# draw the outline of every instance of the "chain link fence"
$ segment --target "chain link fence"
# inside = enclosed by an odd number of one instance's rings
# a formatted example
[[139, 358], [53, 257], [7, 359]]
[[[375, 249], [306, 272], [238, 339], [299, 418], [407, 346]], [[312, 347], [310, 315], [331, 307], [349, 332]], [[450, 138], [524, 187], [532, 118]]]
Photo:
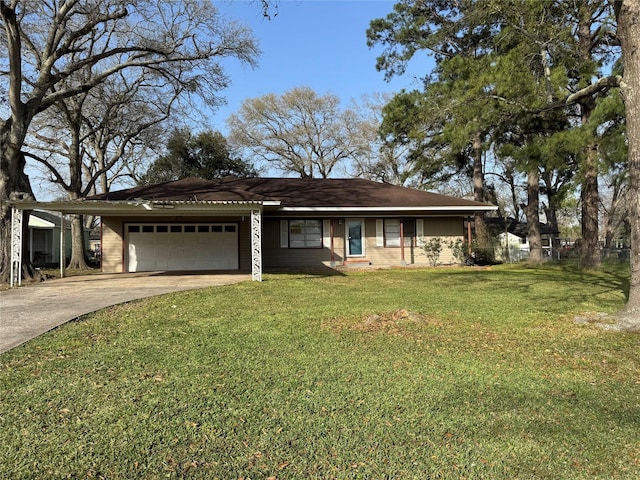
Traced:
[[[578, 248], [568, 247], [541, 247], [541, 257], [543, 261], [574, 263], [579, 265], [581, 262], [581, 253]], [[518, 263], [528, 261], [533, 255], [531, 251], [527, 248], [519, 248], [511, 246], [508, 248], [501, 248], [496, 253], [496, 260], [503, 263]], [[630, 259], [630, 248], [618, 248], [606, 249], [602, 248], [601, 251], [601, 261], [612, 263], [628, 263]]]

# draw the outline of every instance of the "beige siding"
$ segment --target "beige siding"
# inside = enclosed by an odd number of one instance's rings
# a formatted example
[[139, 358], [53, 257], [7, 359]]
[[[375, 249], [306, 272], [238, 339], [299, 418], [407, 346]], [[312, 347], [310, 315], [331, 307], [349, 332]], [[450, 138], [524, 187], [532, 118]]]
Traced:
[[[446, 244], [463, 238], [463, 219], [458, 217], [438, 218], [423, 218], [424, 226], [424, 240], [428, 242], [431, 238], [440, 237], [445, 244], [440, 256], [439, 263], [444, 265], [456, 263], [452, 252]], [[365, 258], [374, 266], [397, 266], [402, 265], [402, 249], [398, 247], [391, 247], [377, 246], [376, 237], [376, 219], [367, 219], [365, 224], [366, 244]], [[404, 259], [407, 265], [429, 265], [429, 261], [422, 247], [416, 245], [404, 247]]]
[[[365, 219], [365, 233], [366, 237], [365, 248], [365, 258], [373, 265], [383, 266], [390, 265], [401, 265], [401, 248], [397, 247], [391, 248], [386, 248], [383, 246], [377, 246], [376, 218]], [[405, 256], [407, 263], [411, 263], [410, 260], [409, 249], [405, 247]]]
[[102, 224], [101, 253], [101, 267], [103, 272], [112, 273], [123, 272], [123, 226], [122, 219], [111, 217], [102, 217]]
[[[464, 240], [463, 218], [426, 218], [424, 221], [424, 238], [425, 242], [437, 237], [441, 238], [445, 244], [439, 259], [439, 264], [448, 265], [457, 263], [453, 256], [452, 251], [446, 244], [450, 242], [454, 242], [459, 239]], [[429, 261], [423, 249], [417, 249], [416, 264], [420, 264], [429, 265]]]
[[[263, 264], [265, 268], [275, 269], [280, 268], [309, 267], [330, 266], [332, 258], [330, 245], [325, 245], [321, 248], [287, 248], [281, 246], [280, 229], [280, 223], [281, 219], [265, 219], [263, 223]], [[334, 261], [337, 265], [341, 265], [343, 261], [344, 249], [344, 226], [337, 219], [333, 220], [334, 238], [334, 253], [333, 257]], [[330, 237], [329, 232], [323, 231], [323, 237]]]

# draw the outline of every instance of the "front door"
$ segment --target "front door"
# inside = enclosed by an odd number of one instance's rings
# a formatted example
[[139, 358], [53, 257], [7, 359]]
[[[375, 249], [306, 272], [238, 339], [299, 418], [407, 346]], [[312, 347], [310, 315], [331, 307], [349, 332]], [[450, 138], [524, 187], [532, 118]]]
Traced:
[[364, 220], [360, 219], [350, 219], [346, 221], [347, 230], [346, 228], [347, 238], [347, 257], [364, 257], [365, 254], [364, 249]]

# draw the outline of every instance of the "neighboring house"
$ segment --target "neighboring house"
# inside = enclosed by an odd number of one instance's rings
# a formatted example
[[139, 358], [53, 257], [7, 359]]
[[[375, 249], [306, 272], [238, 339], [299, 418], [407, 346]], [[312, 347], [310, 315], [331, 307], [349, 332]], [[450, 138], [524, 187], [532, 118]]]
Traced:
[[[378, 266], [429, 265], [421, 245], [434, 236], [446, 240], [464, 239], [463, 220], [478, 211], [496, 211], [492, 205], [362, 179], [226, 178], [216, 180], [188, 179], [112, 192], [81, 200], [48, 203], [50, 210], [101, 215], [101, 264], [103, 272], [210, 270], [235, 270], [251, 272], [256, 280], [261, 279], [262, 268], [269, 269], [374, 265]], [[454, 263], [452, 252], [446, 247], [439, 258], [441, 263]], [[15, 204], [16, 209], [29, 207]]]
[[94, 261], [99, 259], [101, 254], [101, 230], [100, 225], [91, 229], [89, 233], [89, 247], [88, 251], [89, 259]]
[[[35, 210], [29, 215], [27, 249], [27, 254], [30, 261], [35, 267], [54, 267], [59, 266], [60, 262], [61, 228], [61, 218], [59, 214], [57, 215], [43, 211]], [[68, 259], [71, 255], [71, 229], [69, 221], [65, 222], [65, 258]], [[85, 239], [87, 248], [89, 244], [88, 239], [88, 234]]]
[[[524, 222], [519, 222], [514, 219], [502, 219], [494, 218], [490, 224], [493, 230], [502, 232], [497, 235], [497, 243], [495, 247], [495, 254], [496, 260], [506, 262], [516, 262], [528, 259], [530, 254], [530, 247], [528, 233], [528, 225]], [[551, 226], [545, 223], [541, 223], [540, 227], [543, 257], [551, 258], [552, 252], [553, 241], [558, 238], [559, 232], [554, 230]]]
[[[53, 267], [59, 265], [60, 261], [61, 227], [61, 216], [42, 211], [32, 211], [29, 218], [28, 229], [27, 254], [30, 261], [35, 267]], [[70, 226], [67, 222], [65, 226], [65, 256], [70, 258], [71, 250], [71, 233]]]

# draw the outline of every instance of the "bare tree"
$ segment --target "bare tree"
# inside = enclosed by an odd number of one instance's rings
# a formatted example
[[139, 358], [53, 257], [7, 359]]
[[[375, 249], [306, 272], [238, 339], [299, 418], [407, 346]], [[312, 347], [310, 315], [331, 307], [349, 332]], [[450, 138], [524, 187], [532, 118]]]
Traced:
[[371, 95], [363, 95], [359, 102], [353, 101], [349, 109], [357, 115], [355, 131], [352, 133], [354, 142], [360, 145], [354, 155], [351, 170], [351, 176], [360, 177], [391, 184], [420, 186], [419, 180], [414, 177], [415, 171], [408, 160], [409, 147], [398, 142], [387, 142], [381, 131], [383, 107], [392, 99], [392, 94], [378, 93]]
[[[155, 130], [170, 117], [173, 106], [185, 88], [180, 84], [170, 84], [159, 87], [150, 82], [144, 73], [131, 81], [121, 72], [109, 82], [100, 85], [85, 93], [61, 100], [35, 120], [39, 130], [26, 138], [29, 151], [24, 153], [45, 167], [52, 182], [58, 185], [70, 199], [78, 199], [94, 193], [108, 191], [111, 184], [126, 172], [125, 167], [148, 130]], [[75, 214], [71, 220], [72, 240], [71, 258], [68, 269], [87, 269], [84, 235], [84, 228], [93, 221]], [[89, 77], [92, 72], [84, 72]]]
[[[120, 0], [65, 0], [57, 2], [43, 2], [35, 0], [0, 0], [0, 18], [3, 28], [0, 38], [0, 44], [7, 55], [0, 58], [2, 70], [0, 91], [7, 91], [9, 115], [0, 121], [0, 278], [6, 282], [10, 271], [8, 248], [10, 232], [10, 213], [6, 201], [17, 198], [34, 198], [30, 183], [25, 171], [26, 162], [23, 147], [35, 116], [47, 110], [61, 101], [92, 90], [121, 72], [151, 72], [149, 80], [161, 84], [180, 83], [214, 103], [218, 92], [229, 83], [219, 62], [222, 58], [232, 57], [253, 65], [258, 52], [255, 42], [246, 28], [221, 18], [211, 3], [200, 0], [165, 2], [158, 0], [140, 0], [135, 2]], [[34, 274], [27, 263], [26, 276]], [[91, 76], [82, 75], [90, 70]]]
[[341, 111], [339, 97], [329, 94], [320, 96], [309, 87], [301, 87], [290, 90], [282, 95], [268, 94], [258, 98], [248, 99], [243, 102], [238, 112], [231, 115], [227, 121], [230, 131], [229, 140], [234, 149], [245, 149], [258, 159], [274, 165], [283, 172], [294, 173], [303, 178], [320, 177], [327, 178], [338, 164], [355, 155], [359, 147], [354, 141], [352, 133], [355, 128], [357, 120], [352, 111]]

